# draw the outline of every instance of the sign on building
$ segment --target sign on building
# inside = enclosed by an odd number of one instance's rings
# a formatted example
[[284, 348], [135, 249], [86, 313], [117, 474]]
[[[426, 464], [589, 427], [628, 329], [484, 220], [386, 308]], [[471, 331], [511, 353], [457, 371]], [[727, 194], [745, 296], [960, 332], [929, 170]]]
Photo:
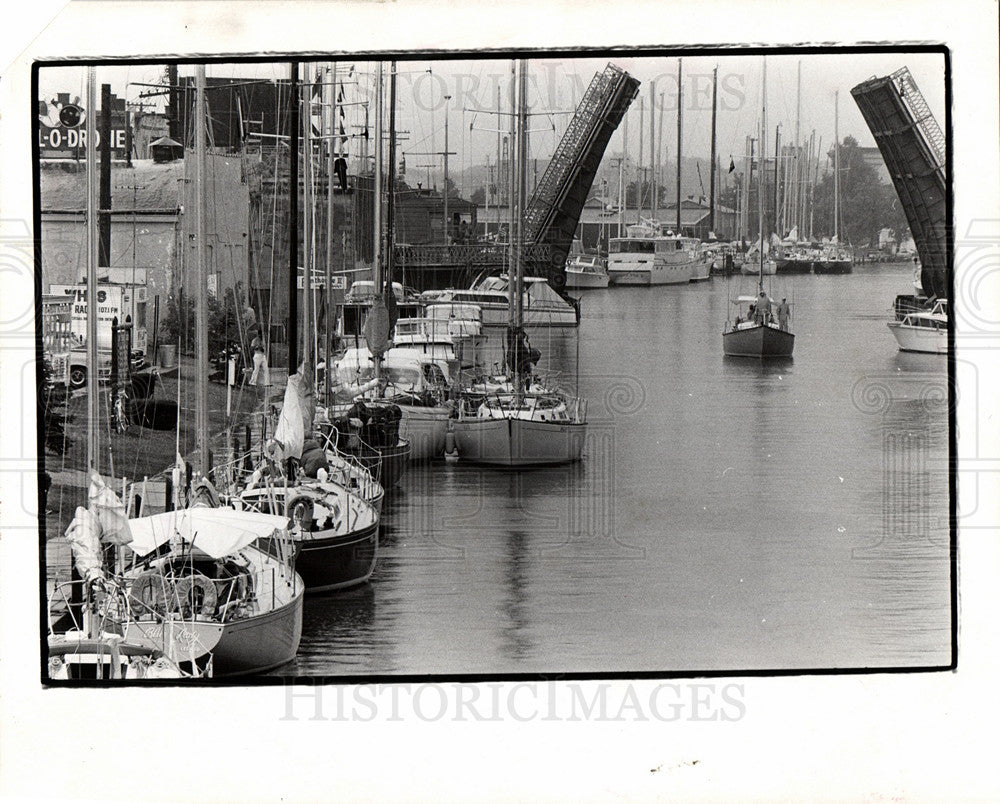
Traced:
[[[79, 98], [71, 98], [68, 93], [59, 93], [56, 97], [38, 100], [40, 158], [50, 159], [81, 159], [85, 157], [86, 139], [86, 119], [87, 111], [80, 102]], [[128, 118], [124, 100], [112, 95], [111, 126], [111, 147], [113, 159], [124, 161], [127, 157], [128, 138], [127, 134]], [[103, 111], [98, 110], [96, 122], [98, 147], [100, 145], [100, 132], [103, 121]], [[70, 108], [80, 110], [80, 114], [67, 115], [61, 112]]]
[[[117, 318], [119, 324], [124, 324], [127, 318], [131, 318], [133, 329], [133, 348], [145, 351], [147, 338], [146, 315], [146, 287], [104, 284], [97, 289], [97, 314], [98, 348], [110, 349], [112, 345], [112, 321]], [[87, 334], [88, 301], [86, 284], [73, 285], [52, 285], [49, 294], [70, 297], [73, 302], [71, 317], [71, 331], [76, 338], [85, 343]]]

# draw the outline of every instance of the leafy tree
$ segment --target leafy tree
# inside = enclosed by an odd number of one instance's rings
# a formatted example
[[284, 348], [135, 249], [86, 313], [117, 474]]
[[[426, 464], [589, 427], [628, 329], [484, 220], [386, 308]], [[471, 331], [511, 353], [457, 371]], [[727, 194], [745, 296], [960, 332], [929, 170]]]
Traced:
[[[160, 343], [177, 343], [184, 354], [192, 354], [195, 350], [195, 337], [196, 315], [194, 300], [185, 293], [182, 298], [179, 294], [170, 297], [167, 303], [166, 312], [160, 323]], [[217, 296], [208, 294], [208, 339], [209, 353], [214, 354], [225, 349], [228, 343], [240, 341], [241, 334], [246, 338], [246, 333], [241, 333], [238, 317], [239, 312], [235, 303], [232, 291], [226, 291], [224, 302], [220, 302]]]
[[481, 205], [485, 204], [486, 198], [486, 191], [485, 187], [478, 187], [472, 194], [470, 200], [473, 204]]
[[[840, 204], [841, 216], [840, 241], [858, 245], [877, 244], [880, 229], [892, 228], [900, 239], [908, 229], [905, 216], [892, 185], [881, 182], [876, 171], [865, 161], [856, 140], [849, 136], [844, 139], [840, 147]], [[815, 191], [814, 234], [823, 237], [832, 237], [834, 228], [834, 174], [830, 172], [823, 176]], [[832, 165], [835, 151], [831, 148], [829, 155]]]

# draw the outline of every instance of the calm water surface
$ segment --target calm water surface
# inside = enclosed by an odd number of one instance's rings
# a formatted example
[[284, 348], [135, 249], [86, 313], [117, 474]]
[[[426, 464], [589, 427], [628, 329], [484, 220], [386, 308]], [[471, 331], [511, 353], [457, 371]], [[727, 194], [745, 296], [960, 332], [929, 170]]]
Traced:
[[893, 296], [909, 291], [912, 270], [903, 266], [858, 266], [850, 276], [776, 278], [770, 295], [793, 302], [794, 361], [777, 364], [723, 358], [721, 336], [730, 296], [753, 291], [754, 279], [712, 280], [701, 285], [585, 291], [580, 331], [533, 332], [532, 343], [545, 353], [541, 365], [589, 400], [591, 424], [583, 463], [514, 473], [441, 462], [411, 469], [402, 487], [386, 505], [379, 562], [371, 583], [347, 594], [307, 598], [300, 655], [280, 674], [409, 674], [676, 671], [941, 665], [950, 662], [947, 373], [944, 356], [899, 353], [886, 325]]

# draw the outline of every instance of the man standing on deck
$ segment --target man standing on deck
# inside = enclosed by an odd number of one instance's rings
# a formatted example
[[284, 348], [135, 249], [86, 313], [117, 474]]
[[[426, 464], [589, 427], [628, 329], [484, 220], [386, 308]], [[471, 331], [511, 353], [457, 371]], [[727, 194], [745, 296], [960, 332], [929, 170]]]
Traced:
[[781, 302], [777, 307], [777, 312], [780, 328], [786, 331], [788, 330], [788, 323], [790, 311], [786, 298], [782, 298]]
[[762, 324], [768, 323], [770, 316], [770, 310], [771, 302], [765, 291], [761, 290], [756, 304], [755, 317], [757, 323]]

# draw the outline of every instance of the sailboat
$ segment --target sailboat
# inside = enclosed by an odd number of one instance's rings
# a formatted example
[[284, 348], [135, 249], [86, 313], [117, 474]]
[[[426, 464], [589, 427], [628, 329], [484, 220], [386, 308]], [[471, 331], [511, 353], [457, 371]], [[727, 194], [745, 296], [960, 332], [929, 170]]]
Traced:
[[[764, 278], [765, 273], [764, 200], [763, 183], [761, 179], [758, 191], [758, 244], [757, 253], [758, 283], [756, 296], [738, 296], [734, 303], [737, 311], [734, 318], [727, 321], [723, 334], [724, 355], [729, 356], [764, 358], [778, 358], [791, 357], [794, 346], [794, 336], [788, 328], [789, 307], [783, 303], [777, 306], [764, 290]], [[766, 153], [766, 64], [765, 60], [762, 82], [761, 153]], [[763, 168], [760, 173], [762, 180], [764, 173]]]
[[587, 429], [585, 403], [562, 393], [530, 386], [531, 366], [539, 357], [530, 347], [523, 325], [523, 212], [527, 196], [525, 184], [527, 142], [527, 62], [522, 59], [517, 64], [517, 112], [512, 118], [512, 140], [516, 145], [516, 161], [515, 204], [512, 204], [511, 245], [510, 317], [506, 339], [508, 378], [498, 386], [488, 390], [466, 393], [462, 398], [453, 428], [456, 447], [461, 460], [484, 464], [515, 467], [573, 462], [581, 457]]
[[[271, 437], [263, 445], [262, 462], [245, 481], [241, 478], [229, 494], [228, 503], [242, 511], [285, 516], [291, 518], [290, 537], [296, 549], [296, 568], [310, 592], [338, 590], [366, 582], [374, 570], [377, 557], [380, 514], [373, 499], [366, 499], [359, 484], [351, 484], [342, 471], [333, 471], [314, 428], [315, 409], [314, 378], [311, 366], [311, 334], [312, 293], [307, 291], [305, 298], [304, 357], [298, 371], [288, 378], [278, 420]], [[312, 122], [306, 118], [303, 162], [307, 203], [311, 195], [311, 169], [312, 147], [309, 134]], [[307, 227], [305, 241], [304, 286], [310, 288], [314, 251]], [[293, 226], [293, 243], [298, 241], [298, 230]], [[305, 220], [309, 223], [311, 210], [307, 204]]]
[[[130, 520], [132, 563], [124, 574], [131, 602], [140, 615], [140, 621], [126, 634], [158, 636], [158, 629], [182, 627], [184, 631], [214, 629], [219, 637], [211, 653], [213, 675], [238, 675], [264, 672], [294, 659], [301, 636], [304, 582], [294, 569], [294, 550], [287, 536], [288, 518], [219, 507], [219, 497], [206, 478], [192, 485], [189, 507]], [[195, 122], [195, 148], [197, 159], [195, 206], [196, 243], [198, 249], [196, 295], [198, 299], [196, 321], [199, 365], [207, 366], [207, 261], [204, 187], [206, 142], [205, 67], [196, 67]], [[207, 372], [198, 372], [196, 407], [199, 469], [208, 472]]]
[[[387, 492], [401, 482], [412, 454], [411, 442], [401, 435], [400, 421], [405, 415], [404, 406], [395, 404], [385, 396], [387, 385], [383, 376], [383, 356], [390, 347], [395, 315], [396, 303], [391, 274], [393, 243], [395, 136], [390, 137], [389, 159], [387, 227], [383, 226], [382, 188], [383, 182], [383, 63], [378, 61], [376, 75], [374, 189], [374, 286], [377, 292], [371, 302], [364, 325], [363, 334], [369, 350], [374, 357], [374, 378], [352, 403], [342, 404], [329, 403], [318, 424], [325, 439], [342, 452], [347, 452], [363, 466], [376, 473], [378, 481]], [[390, 79], [390, 132], [395, 128], [395, 65], [393, 61]], [[450, 413], [450, 409], [442, 419], [442, 428]]]
[[[279, 666], [295, 656], [301, 635], [303, 582], [292, 567], [293, 555], [282, 535], [288, 518], [246, 514], [228, 509], [196, 507], [128, 519], [120, 501], [100, 479], [97, 462], [100, 415], [97, 390], [96, 308], [88, 318], [88, 366], [90, 371], [88, 461], [91, 477], [87, 508], [79, 508], [66, 536], [73, 546], [75, 566], [82, 575], [82, 606], [71, 600], [66, 613], [72, 627], [49, 637], [49, 677], [177, 677], [188, 675], [253, 673]], [[196, 225], [198, 252], [198, 335], [200, 364], [207, 367], [205, 227], [203, 192], [205, 165], [204, 66], [198, 66], [196, 82], [196, 142], [197, 164]], [[96, 297], [96, 239], [93, 146], [88, 147], [88, 283], [90, 296]], [[199, 372], [197, 412], [201, 470], [207, 469], [207, 371]], [[91, 67], [87, 78], [91, 109], [97, 81]], [[82, 611], [82, 624], [77, 621], [73, 610]], [[259, 544], [268, 537], [270, 547]]]
[[844, 274], [851, 273], [853, 268], [853, 258], [851, 252], [840, 243], [840, 190], [839, 127], [839, 92], [835, 92], [835, 137], [834, 160], [834, 229], [833, 236], [829, 244], [825, 244], [821, 252], [815, 259], [813, 263], [813, 274]]

